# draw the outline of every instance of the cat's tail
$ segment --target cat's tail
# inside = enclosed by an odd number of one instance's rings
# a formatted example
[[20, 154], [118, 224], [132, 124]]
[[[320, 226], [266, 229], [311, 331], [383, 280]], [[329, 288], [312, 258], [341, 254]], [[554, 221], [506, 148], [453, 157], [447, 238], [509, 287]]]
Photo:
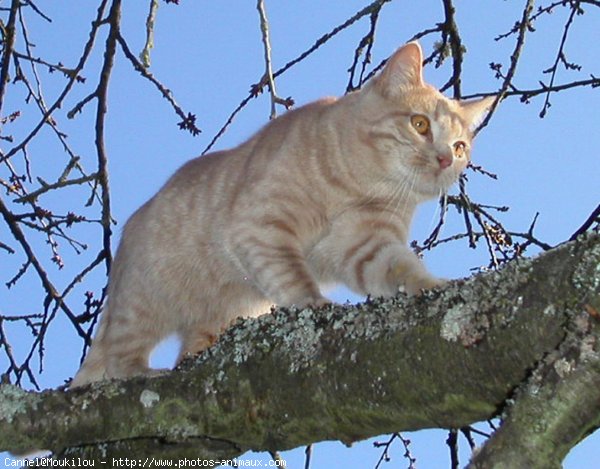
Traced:
[[104, 342], [104, 338], [106, 330], [106, 320], [100, 321], [99, 329], [88, 353], [80, 368], [69, 385], [70, 389], [83, 386], [90, 383], [104, 379], [106, 375], [106, 352]]

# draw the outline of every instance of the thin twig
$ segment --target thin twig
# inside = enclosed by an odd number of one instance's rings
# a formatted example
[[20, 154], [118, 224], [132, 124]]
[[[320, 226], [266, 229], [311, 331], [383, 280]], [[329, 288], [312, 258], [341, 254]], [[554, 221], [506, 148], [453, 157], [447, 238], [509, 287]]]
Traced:
[[27, 145], [38, 133], [43, 126], [47, 124], [55, 110], [60, 108], [65, 98], [69, 93], [77, 79], [77, 77], [85, 65], [91, 53], [97, 34], [99, 28], [102, 23], [101, 19], [104, 13], [108, 0], [103, 0], [98, 8], [96, 20], [92, 22], [92, 28], [89, 34], [89, 38], [84, 47], [84, 51], [77, 65], [74, 69], [74, 73], [69, 79], [63, 90], [53, 104], [49, 107], [47, 111], [42, 117], [39, 122], [22, 141], [8, 152], [0, 159], [0, 163], [9, 159], [15, 154], [24, 149]]
[[113, 0], [108, 17], [110, 27], [106, 42], [104, 61], [100, 75], [100, 81], [97, 90], [97, 108], [95, 126], [95, 142], [98, 165], [98, 180], [101, 189], [102, 209], [103, 243], [104, 257], [107, 275], [110, 271], [112, 260], [111, 247], [112, 223], [109, 186], [108, 179], [108, 159], [104, 142], [105, 116], [107, 112], [108, 92], [108, 85], [114, 62], [114, 58], [116, 51], [116, 46], [119, 34], [121, 7], [121, 0]]
[[[565, 25], [559, 47], [554, 64], [545, 72], [550, 72], [551, 74], [549, 86], [552, 87], [554, 84], [559, 63], [562, 59], [564, 62], [564, 49], [570, 28], [573, 23], [574, 18], [577, 12], [580, 10], [579, 1], [577, 0], [572, 5], [569, 17]], [[543, 119], [551, 105], [550, 102], [550, 91], [547, 91], [542, 109], [539, 115]]]
[[304, 469], [310, 469], [311, 460], [312, 458], [313, 446], [314, 445], [310, 444], [306, 446], [305, 451], [305, 460]]
[[572, 235], [569, 240], [572, 241], [582, 234], [589, 230], [590, 227], [595, 223], [600, 225], [600, 203], [592, 212], [586, 220]]
[[448, 436], [446, 440], [446, 443], [449, 448], [450, 452], [450, 465], [451, 469], [456, 469], [459, 467], [458, 448], [458, 433], [456, 429], [452, 429], [448, 431]]
[[5, 28], [5, 34], [3, 42], [3, 51], [2, 62], [0, 68], [0, 114], [2, 112], [6, 90], [6, 86], [9, 80], [9, 73], [8, 71], [11, 60], [10, 59], [13, 53], [16, 36], [16, 28], [15, 28], [18, 11], [20, 7], [20, 0], [12, 0], [10, 10], [9, 18]]
[[510, 66], [499, 92], [496, 94], [496, 98], [488, 113], [484, 119], [474, 132], [475, 135], [479, 133], [483, 128], [487, 126], [495, 112], [499, 103], [504, 97], [511, 86], [520, 58], [525, 42], [526, 33], [531, 29], [530, 21], [530, 17], [534, 7], [535, 0], [526, 0], [521, 19], [518, 25], [518, 37], [512, 54], [510, 60]]
[[442, 92], [450, 87], [453, 87], [453, 97], [457, 99], [461, 98], [461, 80], [464, 49], [455, 18], [455, 8], [452, 0], [443, 0], [445, 20], [442, 27], [442, 45], [439, 47], [443, 49], [449, 44], [452, 55], [453, 67], [453, 72], [451, 77], [447, 83], [440, 88]]
[[140, 54], [140, 58], [141, 62], [145, 68], [149, 68], [151, 63], [150, 57], [150, 53], [154, 45], [154, 27], [156, 18], [156, 14], [159, 6], [158, 0], [150, 0], [150, 9], [146, 21], [146, 41], [143, 49]]
[[180, 106], [175, 101], [170, 90], [164, 87], [144, 66], [135, 56], [131, 51], [127, 43], [118, 30], [116, 33], [116, 38], [121, 48], [127, 59], [131, 62], [134, 67], [142, 76], [150, 81], [161, 93], [164, 98], [169, 102], [176, 113], [182, 120], [180, 124], [179, 123], [180, 128], [187, 130], [194, 136], [198, 135], [201, 131], [195, 124], [196, 116], [190, 113], [186, 114]]
[[[378, 8], [374, 9], [370, 16], [370, 28], [366, 35], [363, 36], [357, 48], [356, 48], [353, 62], [349, 70], [349, 80], [346, 88], [346, 92], [350, 92], [360, 88], [366, 80], [365, 79], [365, 73], [367, 65], [371, 62], [371, 52], [375, 42], [375, 34], [382, 5]], [[356, 68], [358, 64], [360, 57], [364, 53], [360, 74], [356, 86], [354, 83], [354, 77], [356, 73]]]
[[260, 23], [260, 27], [263, 45], [265, 66], [265, 74], [260, 83], [266, 82], [269, 90], [271, 106], [270, 119], [273, 119], [277, 117], [277, 113], [276, 104], [282, 104], [287, 106], [287, 102], [279, 97], [276, 92], [272, 68], [271, 51], [271, 46], [269, 34], [269, 28], [264, 0], [257, 0], [257, 9], [259, 13]]
[[[538, 88], [525, 90], [515, 89], [504, 93], [504, 98], [514, 96], [521, 97], [521, 102], [528, 102], [533, 97], [546, 93], [552, 93], [566, 90], [574, 88], [585, 87], [589, 86], [593, 88], [600, 87], [600, 79], [593, 76], [589, 79], [576, 81], [559, 85], [554, 85], [551, 87], [543, 85]], [[463, 99], [472, 99], [493, 96], [497, 96], [497, 92], [486, 92], [482, 93], [475, 93], [463, 96]]]
[[59, 180], [58, 182], [50, 184], [44, 184], [38, 189], [14, 200], [14, 202], [18, 203], [35, 202], [39, 196], [45, 193], [56, 189], [61, 188], [67, 187], [73, 185], [79, 185], [96, 179], [98, 175], [94, 172], [93, 174], [74, 179], [68, 180]]
[[[382, 5], [392, 0], [375, 0], [343, 23], [317, 39], [313, 45], [279, 69], [273, 73], [273, 79], [277, 78], [295, 65], [303, 60], [314, 52], [333, 37], [359, 20], [363, 17], [372, 13], [374, 9], [381, 8]], [[252, 86], [248, 96], [242, 100], [229, 116], [226, 121], [202, 152], [203, 155], [209, 152], [218, 140], [225, 132], [237, 115], [252, 99], [258, 95], [257, 89], [261, 84], [261, 80], [259, 83]]]

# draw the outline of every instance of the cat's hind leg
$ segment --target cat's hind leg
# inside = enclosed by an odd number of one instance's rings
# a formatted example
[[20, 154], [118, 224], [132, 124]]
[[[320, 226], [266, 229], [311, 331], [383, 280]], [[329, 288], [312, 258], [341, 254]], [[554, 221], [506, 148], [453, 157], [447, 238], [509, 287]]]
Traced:
[[182, 343], [180, 351], [176, 362], [176, 366], [180, 364], [186, 357], [192, 357], [214, 344], [217, 339], [217, 335], [206, 330], [206, 327], [202, 326], [202, 327], [197, 326], [195, 327], [187, 327], [180, 335]]
[[106, 374], [108, 378], [120, 378], [151, 373], [149, 362], [150, 354], [158, 343], [172, 331], [161, 329], [160, 324], [154, 322], [151, 315], [139, 314], [134, 316], [116, 318], [111, 322], [111, 326], [104, 338], [105, 345], [110, 351], [106, 365]]
[[102, 317], [97, 334], [92, 343], [91, 349], [71, 384], [71, 388], [78, 387], [101, 379], [122, 378], [144, 374], [150, 374], [149, 361], [149, 355], [154, 348], [169, 332], [155, 319], [149, 311], [139, 308], [122, 307], [117, 309], [116, 305], [109, 304]]

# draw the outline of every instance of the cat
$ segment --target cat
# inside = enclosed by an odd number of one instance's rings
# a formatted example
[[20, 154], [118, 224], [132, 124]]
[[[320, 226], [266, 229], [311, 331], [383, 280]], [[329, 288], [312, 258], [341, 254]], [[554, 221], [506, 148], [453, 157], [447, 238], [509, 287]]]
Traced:
[[444, 283], [429, 274], [420, 260], [407, 245], [408, 230], [417, 203], [444, 194], [468, 165], [474, 129], [491, 105], [493, 98], [460, 102], [446, 97], [422, 80], [422, 48], [413, 41], [396, 50], [380, 73], [361, 89], [338, 99], [326, 98], [291, 111], [274, 120], [240, 146], [193, 159], [179, 169], [154, 197], [133, 214], [125, 226], [110, 275], [107, 302], [88, 356], [71, 384], [71, 389], [105, 378], [120, 378], [149, 372], [148, 357], [155, 345], [168, 335], [177, 334], [182, 343], [179, 359], [209, 347], [234, 319], [265, 314], [272, 305], [317, 307], [330, 303], [320, 291], [320, 284], [342, 283], [360, 294], [392, 296], [402, 288], [411, 296]]

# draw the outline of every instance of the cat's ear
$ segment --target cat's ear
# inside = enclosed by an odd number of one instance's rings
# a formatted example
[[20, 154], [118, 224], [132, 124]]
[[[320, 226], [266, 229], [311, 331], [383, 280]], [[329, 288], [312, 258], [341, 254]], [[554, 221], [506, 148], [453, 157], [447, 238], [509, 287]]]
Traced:
[[389, 59], [384, 69], [377, 80], [377, 87], [384, 96], [393, 96], [403, 91], [407, 88], [414, 87], [423, 86], [422, 68], [423, 56], [420, 45], [416, 42], [410, 42], [397, 50]]
[[473, 130], [481, 123], [492, 106], [496, 98], [495, 96], [490, 96], [485, 98], [462, 101], [460, 103], [465, 121], [468, 123], [470, 129]]

